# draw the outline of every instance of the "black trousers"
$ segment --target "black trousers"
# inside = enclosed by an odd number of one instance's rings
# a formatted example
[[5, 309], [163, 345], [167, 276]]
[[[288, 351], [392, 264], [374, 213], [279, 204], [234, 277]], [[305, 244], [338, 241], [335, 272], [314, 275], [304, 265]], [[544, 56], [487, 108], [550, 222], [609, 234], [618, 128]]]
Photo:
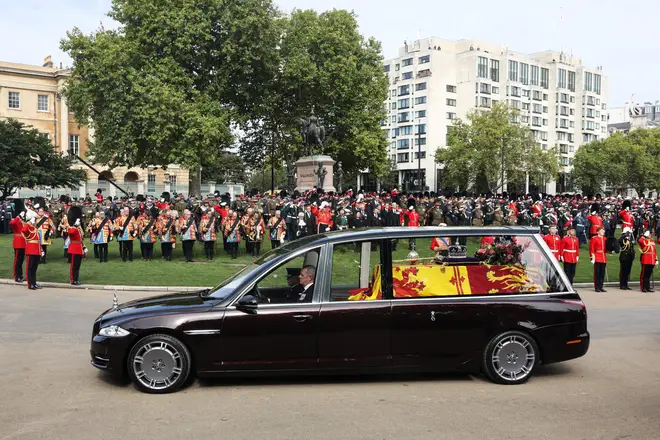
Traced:
[[41, 258], [41, 263], [46, 265], [48, 253], [48, 245], [43, 245], [41, 246], [43, 254], [43, 255]]
[[281, 244], [279, 240], [271, 240], [271, 247], [272, 249], [280, 247], [280, 243]]
[[248, 253], [252, 255], [253, 253], [253, 243], [255, 242], [245, 240], [245, 244], [247, 253]]
[[99, 258], [99, 246], [98, 244], [94, 244], [94, 248], [93, 246], [94, 252], [94, 259]]
[[644, 264], [641, 271], [640, 278], [640, 286], [642, 291], [647, 291], [647, 292], [651, 290], [651, 277], [654, 269], [654, 265], [648, 265]]
[[142, 243], [141, 241], [141, 247], [143, 258], [147, 260], [152, 260], [154, 255], [154, 244], [152, 243]]
[[28, 287], [33, 286], [37, 284], [36, 276], [37, 270], [41, 260], [40, 256], [34, 255], [29, 255], [26, 257], [27, 261], [26, 267]]
[[133, 260], [133, 242], [132, 240], [129, 240], [125, 241], [121, 241], [120, 244], [120, 249], [121, 253], [122, 261], [124, 261], [128, 260], [132, 262]]
[[147, 258], [146, 253], [146, 243], [143, 243], [141, 240], [140, 242], [140, 247], [141, 257], [142, 259], [146, 259]]
[[632, 269], [633, 261], [632, 259], [624, 260], [620, 260], [619, 284], [620, 288], [627, 288], [630, 277], [630, 274]]
[[70, 283], [78, 282], [79, 280], [80, 269], [83, 257], [83, 255], [71, 255], [72, 259], [70, 267]]
[[228, 242], [228, 247], [229, 245], [230, 252], [232, 259], [236, 259], [238, 254], [238, 251], [239, 243], [235, 242], [236, 243]]
[[171, 261], [173, 252], [173, 243], [161, 243], [161, 249], [163, 258], [167, 261]]
[[204, 243], [204, 247], [205, 257], [208, 259], [214, 260], [215, 241], [205, 241]]
[[573, 284], [574, 277], [575, 277], [577, 263], [568, 263], [564, 262], [563, 267], [571, 285]]
[[193, 260], [193, 249], [195, 241], [196, 240], [184, 240], [182, 244], [183, 244], [183, 248], [184, 256], [186, 262], [192, 262]]
[[15, 281], [22, 280], [23, 278], [23, 265], [25, 257], [25, 249], [15, 249], [15, 254], [13, 270], [14, 277]]
[[604, 286], [604, 282], [606, 270], [606, 263], [600, 263], [596, 262], [594, 265], [594, 286], [596, 290], [603, 290]]
[[98, 254], [99, 262], [107, 262], [108, 260], [108, 243], [97, 244], [98, 248]]
[[254, 257], [258, 256], [260, 252], [261, 242], [255, 241], [251, 242], [246, 242], [248, 243], [248, 247], [250, 254]]

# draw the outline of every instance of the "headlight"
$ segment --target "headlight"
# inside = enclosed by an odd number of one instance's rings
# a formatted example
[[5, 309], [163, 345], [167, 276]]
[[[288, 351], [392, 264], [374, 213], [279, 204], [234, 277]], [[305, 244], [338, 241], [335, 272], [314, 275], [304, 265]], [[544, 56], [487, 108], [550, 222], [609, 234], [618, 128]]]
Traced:
[[100, 329], [99, 334], [99, 335], [109, 337], [122, 337], [127, 336], [131, 333], [126, 330], [118, 326], [114, 325], [106, 327]]

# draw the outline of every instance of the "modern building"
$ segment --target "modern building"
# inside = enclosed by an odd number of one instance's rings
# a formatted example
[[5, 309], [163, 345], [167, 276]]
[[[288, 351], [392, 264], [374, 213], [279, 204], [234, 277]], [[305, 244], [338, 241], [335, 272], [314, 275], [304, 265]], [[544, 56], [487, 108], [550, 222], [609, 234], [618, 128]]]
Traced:
[[633, 104], [632, 99], [622, 107], [611, 108], [608, 113], [608, 132], [611, 134], [618, 132], [628, 133], [631, 130], [637, 128], [648, 128], [660, 126], [660, 101], [655, 101], [655, 103], [648, 102]]
[[541, 189], [551, 193], [569, 191], [570, 185], [565, 176], [570, 169], [571, 159], [581, 144], [607, 136], [607, 84], [601, 67], [589, 68], [571, 54], [554, 51], [525, 54], [513, 51], [503, 46], [474, 40], [453, 41], [433, 37], [415, 41], [400, 48], [397, 57], [384, 61], [384, 69], [389, 78], [389, 90], [385, 105], [388, 117], [381, 124], [390, 141], [388, 152], [390, 157], [397, 165], [400, 187], [405, 190], [415, 190], [419, 188], [418, 166], [421, 170], [421, 185], [426, 190], [439, 190], [443, 187], [442, 170], [434, 160], [436, 149], [446, 147], [447, 134], [456, 118], [464, 118], [469, 111], [476, 108], [490, 108], [494, 103], [504, 102], [520, 111], [519, 123], [529, 126], [538, 144], [544, 149], [559, 147], [561, 175], [558, 182], [537, 182]]
[[[75, 117], [68, 109], [66, 98], [60, 93], [71, 71], [61, 66], [55, 67], [50, 56], [45, 58], [43, 66], [36, 66], [4, 62], [0, 62], [0, 119], [13, 118], [35, 128], [49, 137], [55, 149], [66, 155], [70, 149], [82, 158], [86, 157], [89, 142], [93, 137], [93, 130], [76, 122]], [[77, 164], [87, 171], [88, 180], [78, 188], [66, 189], [49, 189], [52, 195], [69, 194], [73, 197], [83, 197], [88, 193], [93, 194], [100, 187], [106, 195], [119, 195], [123, 194], [108, 182], [112, 181], [129, 192], [136, 194], [159, 194], [164, 191], [188, 193], [189, 171], [176, 165], [168, 166], [166, 170], [160, 167], [132, 168], [119, 167], [111, 170], [101, 165], [93, 165], [101, 174], [99, 175], [82, 164]], [[24, 197], [38, 194], [43, 195], [45, 188], [36, 191], [22, 190], [19, 194]]]

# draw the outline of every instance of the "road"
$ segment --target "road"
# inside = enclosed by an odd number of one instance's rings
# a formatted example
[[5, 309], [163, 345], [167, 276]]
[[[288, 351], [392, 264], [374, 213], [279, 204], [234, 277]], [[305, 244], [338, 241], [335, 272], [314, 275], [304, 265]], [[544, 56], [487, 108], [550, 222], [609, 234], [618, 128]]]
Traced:
[[[129, 439], [133, 438], [182, 439], [329, 439], [481, 439], [660, 439], [660, 295], [623, 292], [611, 288], [607, 294], [582, 293], [588, 307], [592, 346], [586, 357], [566, 363], [541, 367], [534, 378], [523, 386], [498, 386], [478, 376], [406, 376], [198, 381], [178, 394], [156, 396], [139, 393], [129, 384], [115, 380], [89, 366], [88, 353], [91, 323], [100, 312], [111, 305], [111, 292], [44, 289], [33, 293], [24, 287], [0, 286], [0, 439]], [[146, 294], [122, 292], [120, 300], [134, 299]]]

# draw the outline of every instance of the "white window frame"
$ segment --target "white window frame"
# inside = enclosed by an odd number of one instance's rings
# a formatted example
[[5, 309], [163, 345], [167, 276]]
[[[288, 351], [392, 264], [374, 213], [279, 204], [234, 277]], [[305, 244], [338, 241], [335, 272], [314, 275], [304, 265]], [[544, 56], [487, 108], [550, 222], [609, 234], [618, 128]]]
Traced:
[[[48, 113], [50, 110], [50, 104], [49, 95], [39, 94], [38, 96], [37, 107], [37, 111], [40, 112]], [[41, 108], [41, 98], [45, 98], [46, 109]]]
[[[14, 91], [8, 91], [8, 100], [7, 105], [8, 103], [8, 109], [13, 110], [21, 110], [21, 105], [20, 92]], [[12, 96], [13, 98], [15, 94], [17, 105], [16, 107], [12, 107]]]

